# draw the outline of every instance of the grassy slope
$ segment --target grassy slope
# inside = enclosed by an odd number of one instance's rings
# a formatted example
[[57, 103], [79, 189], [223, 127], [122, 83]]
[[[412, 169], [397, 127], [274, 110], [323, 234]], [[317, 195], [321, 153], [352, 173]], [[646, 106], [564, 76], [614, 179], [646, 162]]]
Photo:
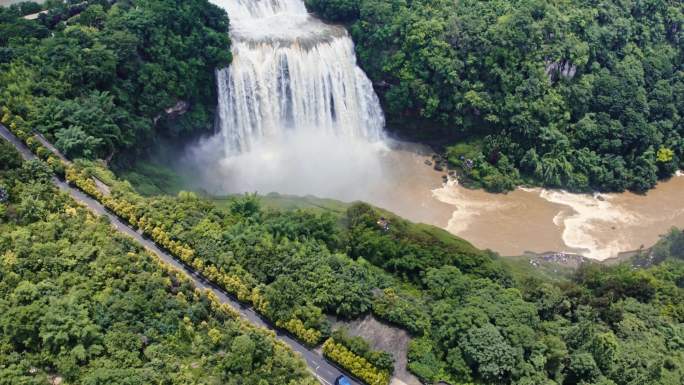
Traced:
[[[188, 186], [188, 181], [168, 167], [157, 162], [138, 161], [132, 169], [118, 173], [119, 177], [129, 181], [136, 190], [143, 195], [147, 196], [167, 194], [174, 195]], [[482, 252], [466, 240], [452, 234], [443, 229], [433, 226], [420, 223], [414, 223], [404, 219], [388, 211], [375, 208], [391, 221], [392, 226], [396, 226], [413, 238], [426, 243], [438, 242], [466, 254], [478, 254]], [[308, 210], [318, 213], [328, 212], [342, 219], [351, 204], [331, 199], [327, 199], [310, 196], [297, 196], [272, 193], [260, 197], [263, 205], [266, 209], [281, 210]], [[548, 262], [543, 263], [538, 267], [533, 267], [530, 263], [530, 256], [514, 256], [501, 259], [510, 270], [517, 281], [521, 281], [528, 277], [538, 277], [556, 281], [566, 279], [575, 269]], [[213, 197], [214, 202], [220, 207], [227, 207], [232, 198], [231, 196]]]

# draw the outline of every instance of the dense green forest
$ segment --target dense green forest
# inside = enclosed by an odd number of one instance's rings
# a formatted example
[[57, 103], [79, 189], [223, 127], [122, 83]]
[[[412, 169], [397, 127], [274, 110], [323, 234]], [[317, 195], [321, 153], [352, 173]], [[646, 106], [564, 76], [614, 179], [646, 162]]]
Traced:
[[[80, 161], [63, 169], [66, 178], [180, 259], [310, 347], [324, 343], [324, 353], [373, 384], [386, 384], [391, 360], [382, 352], [373, 351], [363, 342], [332, 331], [328, 315], [347, 320], [369, 314], [406, 330], [414, 337], [408, 351], [409, 369], [423, 380], [456, 383], [541, 384], [681, 384], [684, 371], [684, 232], [673, 229], [653, 250], [615, 267], [587, 263], [570, 278], [551, 281], [509, 267], [509, 263], [437, 228], [411, 223], [361, 202], [342, 210], [282, 210], [265, 208], [258, 197], [251, 195], [215, 201], [184, 191], [175, 196], [141, 197], [128, 182], [122, 182], [99, 163]], [[43, 217], [66, 220], [50, 214], [49, 207], [34, 190], [21, 204], [2, 204], [2, 218]], [[50, 168], [32, 161], [21, 168], [31, 168], [31, 176], [2, 188], [3, 202], [12, 201], [16, 188], [37, 179], [44, 187]], [[4, 167], [17, 167], [16, 155], [2, 157]], [[105, 191], [94, 183], [93, 176], [109, 186]], [[15, 239], [3, 241], [14, 248]], [[69, 254], [59, 253], [59, 261]]]
[[210, 295], [197, 291], [181, 273], [165, 269], [162, 263], [128, 239], [118, 235], [106, 220], [96, 218], [65, 195], [58, 192], [50, 181], [51, 172], [43, 163], [36, 161], [23, 162], [11, 146], [0, 139], [0, 385], [60, 383], [91, 385], [104, 384], [146, 385], [151, 384], [316, 384], [304, 365], [290, 350], [265, 331], [256, 329], [238, 320], [236, 313], [212, 300]]
[[[23, 162], [7, 143], [0, 144], [0, 384], [42, 383], [51, 376], [61, 376], [67, 383], [184, 384], [314, 384], [305, 367], [267, 333], [248, 327], [143, 250], [79, 207], [50, 184], [51, 170], [59, 173], [172, 254], [306, 344], [323, 345], [326, 356], [359, 369], [357, 374], [384, 384], [394, 366], [390, 356], [341, 331], [332, 331], [329, 315], [345, 321], [369, 314], [410, 332], [409, 370], [426, 382], [510, 384], [680, 385], [684, 377], [684, 232], [673, 229], [651, 250], [615, 267], [586, 263], [569, 278], [550, 281], [513, 269], [504, 260], [442, 230], [409, 222], [365, 203], [356, 203], [340, 211], [272, 209], [252, 195], [217, 200], [184, 191], [175, 196], [141, 196], [129, 183], [118, 180], [102, 163], [82, 160], [63, 166], [31, 137], [32, 128], [42, 132], [71, 158], [109, 158], [118, 151], [133, 149], [159, 132], [185, 132], [195, 129], [191, 121], [210, 123], [214, 89], [213, 69], [230, 61], [226, 13], [204, 0], [122, 0], [111, 6], [108, 1], [50, 2], [52, 9], [36, 21], [20, 18], [36, 8], [0, 8], [0, 102], [4, 119], [52, 168], [39, 161]], [[683, 146], [682, 4], [673, 1], [617, 2], [339, 0], [306, 2], [323, 17], [349, 23], [362, 64], [375, 81], [390, 115], [426, 125], [447, 127], [471, 140], [449, 149], [450, 159], [473, 181], [493, 190], [505, 190], [523, 181], [576, 189], [645, 190], [681, 166]], [[179, 118], [163, 111], [187, 100], [191, 109]], [[91, 178], [95, 177], [110, 187], [102, 190]]]
[[178, 135], [212, 128], [216, 99], [214, 81], [214, 70], [228, 64], [231, 59], [227, 16], [224, 10], [211, 4], [206, 0], [121, 0], [112, 5], [106, 0], [79, 1], [48, 1], [49, 12], [34, 20], [25, 20], [21, 15], [35, 11], [35, 5], [0, 8], [0, 101], [12, 111], [28, 120], [33, 128], [44, 134], [69, 157], [110, 158], [122, 150], [133, 154], [157, 134]]
[[428, 135], [457, 136], [461, 144], [447, 149], [449, 162], [460, 170], [465, 179], [494, 191], [506, 191], [523, 182], [575, 190], [644, 191], [653, 187], [659, 178], [667, 178], [684, 165], [684, 3], [678, 0], [583, 0], [550, 2], [546, 0], [306, 0], [309, 9], [332, 21], [349, 23], [359, 61], [382, 97], [389, 121], [405, 127], [414, 137], [434, 126], [442, 129]]
[[[141, 197], [127, 182], [118, 182], [111, 172], [94, 163], [78, 162], [79, 172], [72, 172], [71, 180], [105, 202], [131, 222], [209, 278], [308, 345], [317, 345], [330, 335], [324, 351], [342, 361], [355, 360], [358, 368], [374, 361], [374, 368], [361, 371], [371, 378], [382, 376], [380, 369], [391, 363], [379, 352], [373, 353], [361, 343], [333, 331], [325, 314], [348, 320], [370, 313], [380, 319], [409, 331], [414, 338], [409, 350], [409, 369], [424, 381], [435, 381], [515, 384], [681, 384], [684, 371], [684, 232], [674, 229], [651, 252], [614, 267], [588, 263], [570, 278], [551, 282], [526, 273], [513, 273], [507, 262], [437, 228], [412, 223], [360, 202], [343, 211], [266, 209], [255, 195], [215, 201], [182, 191], [178, 196]], [[111, 186], [111, 197], [97, 192], [93, 184], [83, 183], [92, 175]], [[383, 218], [390, 223], [389, 229], [377, 223]]]

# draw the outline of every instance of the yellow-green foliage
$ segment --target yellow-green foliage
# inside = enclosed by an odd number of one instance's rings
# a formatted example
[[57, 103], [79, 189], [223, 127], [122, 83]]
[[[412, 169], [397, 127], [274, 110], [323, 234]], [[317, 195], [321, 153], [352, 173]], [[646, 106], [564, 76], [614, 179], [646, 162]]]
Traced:
[[239, 276], [232, 274], [222, 274], [220, 279], [216, 281], [221, 283], [224, 288], [229, 292], [237, 296], [238, 300], [243, 301], [253, 301], [252, 291], [249, 287]]
[[11, 113], [7, 107], [5, 106], [3, 106], [0, 110], [0, 122], [4, 125], [9, 124], [11, 117]]
[[[238, 275], [227, 273], [206, 262], [201, 257], [196, 257], [195, 252], [190, 246], [173, 239], [165, 230], [163, 226], [146, 217], [138, 217], [136, 205], [124, 199], [131, 194], [123, 194], [124, 197], [105, 196], [97, 187], [96, 183], [90, 175], [94, 169], [78, 163], [66, 165], [38, 142], [35, 138], [31, 137], [26, 142], [34, 152], [45, 152], [44, 156], [50, 165], [59, 165], [64, 171], [65, 178], [68, 182], [99, 202], [109, 210], [148, 236], [158, 245], [169, 251], [172, 255], [192, 267], [213, 282], [221, 286], [228, 292], [236, 296], [240, 301], [252, 303], [260, 314], [267, 315], [268, 303], [257, 288], [253, 288]], [[307, 329], [301, 320], [293, 319], [286, 322], [278, 321], [275, 325], [287, 330], [307, 345], [314, 346], [320, 343], [323, 336], [321, 332], [315, 329]], [[221, 305], [225, 312], [238, 314], [227, 305]], [[105, 179], [114, 178], [112, 174], [105, 174]], [[216, 303], [211, 303], [213, 307], [220, 306]], [[214, 297], [214, 301], [219, 300]]]
[[309, 346], [316, 346], [320, 341], [322, 337], [322, 333], [315, 329], [307, 329], [301, 320], [295, 318], [290, 320], [286, 322], [280, 321], [277, 322], [275, 325], [288, 331], [294, 335], [300, 340]]
[[46, 161], [55, 174], [62, 176], [64, 175], [65, 168], [65, 164], [47, 148], [42, 145], [33, 135], [29, 133], [31, 131], [24, 120], [21, 116], [12, 114], [8, 107], [4, 106], [0, 110], [0, 122], [8, 127], [10, 131], [28, 146], [30, 150], [36, 154], [42, 160]]
[[672, 149], [668, 148], [660, 148], [657, 153], [656, 157], [657, 161], [663, 163], [667, 163], [672, 161], [675, 155], [675, 153]]
[[[269, 332], [254, 327], [240, 319], [235, 311], [220, 302], [211, 291], [191, 290], [183, 273], [152, 257], [100, 221], [84, 208], [75, 208], [76, 202], [50, 185], [50, 179], [42, 173], [34, 179], [46, 188], [38, 190], [32, 184], [20, 182], [23, 170], [17, 163], [11, 163], [9, 172], [0, 171], [0, 177], [14, 187], [11, 204], [18, 208], [25, 202], [34, 206], [38, 201], [46, 215], [25, 221], [14, 215], [0, 225], [0, 325], [25, 324], [17, 321], [30, 313], [37, 320], [28, 335], [23, 328], [5, 328], [0, 334], [2, 383], [19, 384], [36, 379], [41, 382], [57, 373], [69, 384], [110, 383], [124, 377], [132, 384], [211, 384], [226, 383], [236, 378], [246, 384], [268, 383], [314, 385], [315, 381], [301, 361]], [[129, 304], [132, 298], [138, 302], [134, 312], [125, 315], [119, 310]], [[60, 325], [62, 338], [41, 338], [55, 328]], [[100, 250], [85, 257], [73, 254], [79, 250]], [[73, 359], [63, 366], [64, 351], [75, 353]], [[86, 311], [108, 303], [96, 314]], [[131, 354], [147, 348], [155, 354]], [[39, 287], [54, 288], [38, 294]], [[25, 351], [31, 340], [32, 354]], [[231, 363], [243, 361], [248, 364], [238, 366]], [[169, 364], [160, 368], [159, 359]], [[119, 368], [135, 368], [122, 372]], [[108, 327], [114, 321], [116, 328]]]
[[265, 297], [262, 292], [263, 286], [256, 286], [252, 291], [251, 295], [253, 303], [255, 308], [259, 313], [266, 314], [268, 309], [269, 303]]
[[214, 292], [210, 290], [206, 290], [205, 293], [210, 302], [212, 310], [217, 313], [222, 313], [227, 315], [234, 319], [239, 319], [240, 317], [239, 313], [233, 308], [229, 304], [221, 303], [218, 297]]
[[335, 342], [331, 337], [323, 345], [323, 352], [326, 357], [335, 362], [347, 370], [352, 374], [367, 384], [372, 385], [388, 385], [390, 380], [390, 373], [386, 371], [382, 371], [375, 367], [364, 358], [356, 355], [344, 346]]
[[66, 167], [65, 173], [65, 177], [68, 182], [74, 185], [91, 197], [103, 203], [103, 197], [96, 185], [94, 181], [74, 166]]

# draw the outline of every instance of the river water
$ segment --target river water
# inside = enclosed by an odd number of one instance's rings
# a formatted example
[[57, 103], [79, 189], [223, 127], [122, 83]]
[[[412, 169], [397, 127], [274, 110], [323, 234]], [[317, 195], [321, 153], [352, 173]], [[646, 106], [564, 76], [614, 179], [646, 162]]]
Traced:
[[568, 252], [599, 260], [615, 257], [621, 253], [651, 246], [672, 227], [684, 228], [684, 175], [680, 172], [669, 180], [660, 182], [655, 188], [642, 195], [629, 192], [614, 194], [574, 194], [563, 191], [538, 188], [520, 188], [506, 194], [494, 194], [481, 190], [472, 190], [459, 185], [457, 181], [442, 182], [444, 174], [425, 165], [429, 151], [419, 146], [407, 144], [399, 146], [395, 144], [390, 151], [383, 155], [381, 168], [384, 178], [382, 182], [368, 181], [369, 188], [364, 195], [358, 197], [394, 212], [411, 220], [441, 227], [469, 241], [478, 247], [491, 249], [503, 255], [520, 255], [525, 253]]
[[628, 192], [617, 194], [574, 194], [563, 191], [538, 188], [520, 188], [506, 194], [494, 194], [462, 187], [454, 180], [443, 183], [444, 173], [435, 171], [424, 163], [429, 159], [429, 151], [417, 145], [395, 143], [381, 157], [381, 170], [384, 176], [381, 181], [367, 180], [368, 189], [356, 197], [387, 209], [413, 221], [426, 223], [441, 227], [471, 242], [477, 247], [491, 249], [503, 255], [520, 255], [525, 253], [566, 252], [575, 253], [597, 260], [605, 260], [621, 253], [651, 246], [673, 226], [684, 228], [684, 177], [681, 172], [670, 180], [659, 183], [656, 188], [643, 195]]
[[447, 223], [439, 224], [451, 232], [471, 241], [478, 247], [489, 248], [505, 255], [517, 255], [529, 251], [535, 252], [558, 251], [574, 252], [598, 260], [604, 260], [616, 256], [620, 253], [650, 246], [673, 226], [684, 227], [684, 177], [677, 176], [660, 184], [643, 196], [632, 193], [610, 194], [573, 194], [558, 190], [532, 189], [521, 188], [508, 194], [489, 194], [480, 190], [469, 190], [459, 186], [457, 182], [451, 182], [433, 190], [434, 198], [455, 207]]

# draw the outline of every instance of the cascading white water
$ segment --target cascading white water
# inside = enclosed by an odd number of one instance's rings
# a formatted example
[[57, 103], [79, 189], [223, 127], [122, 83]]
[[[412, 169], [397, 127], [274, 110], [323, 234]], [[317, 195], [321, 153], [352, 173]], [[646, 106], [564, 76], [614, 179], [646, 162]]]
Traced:
[[307, 12], [303, 1], [299, 0], [226, 0], [220, 1], [214, 1], [225, 8], [228, 12], [232, 22], [251, 19], [268, 17], [283, 13], [304, 14]]
[[378, 99], [367, 76], [357, 65], [352, 41], [343, 28], [325, 24], [307, 14], [303, 0], [216, 0], [217, 4], [227, 9], [231, 22], [231, 32], [233, 43], [233, 62], [229, 68], [219, 70], [217, 76], [219, 99], [219, 121], [227, 157], [252, 150], [256, 142], [276, 138], [293, 132], [318, 134], [326, 133], [348, 138], [361, 138], [373, 143], [383, 137], [384, 118]]
[[384, 178], [396, 169], [392, 162], [387, 160], [389, 143], [384, 134], [384, 118], [378, 99], [368, 78], [356, 63], [353, 44], [344, 28], [324, 23], [307, 13], [302, 0], [210, 0], [228, 11], [232, 39], [233, 61], [230, 67], [217, 71], [219, 133], [190, 147], [179, 163], [199, 188], [217, 194], [251, 192], [308, 195], [346, 200], [365, 200], [374, 201], [373, 197], [390, 195], [383, 186], [389, 185]]

